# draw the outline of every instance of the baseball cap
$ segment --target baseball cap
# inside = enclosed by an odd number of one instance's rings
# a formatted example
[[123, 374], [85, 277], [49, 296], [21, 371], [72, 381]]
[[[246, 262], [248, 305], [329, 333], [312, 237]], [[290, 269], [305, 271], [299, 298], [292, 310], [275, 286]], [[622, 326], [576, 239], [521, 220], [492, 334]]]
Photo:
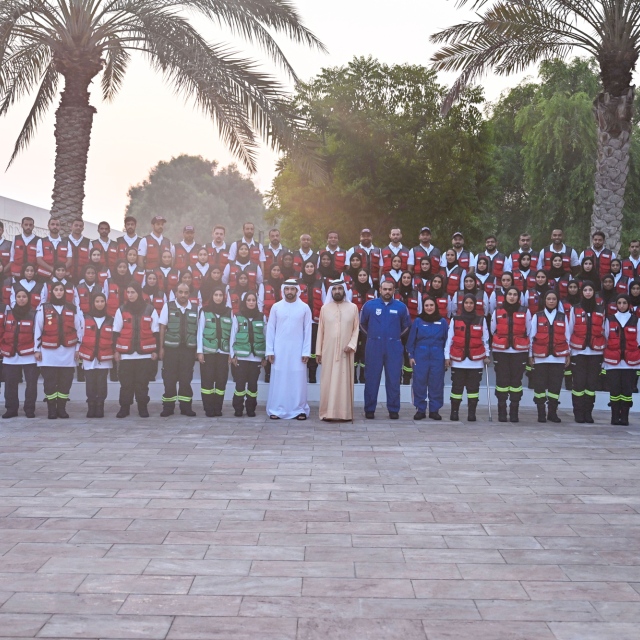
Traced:
[[151, 224], [154, 224], [158, 222], [166, 222], [166, 218], [160, 215], [156, 216], [154, 216], [151, 221]]
[[427, 232], [431, 233], [431, 229], [427, 226], [423, 226], [420, 231], [420, 233], [427, 231]]
[[190, 225], [185, 225], [183, 228], [183, 232], [186, 231], [195, 231], [195, 230], [194, 226]]
[[464, 236], [462, 232], [458, 231], [452, 235], [452, 239], [453, 238], [456, 236], [462, 236], [460, 237], [464, 238]]
[[361, 230], [360, 234], [370, 234], [372, 233], [370, 229], [369, 228], [365, 228]]

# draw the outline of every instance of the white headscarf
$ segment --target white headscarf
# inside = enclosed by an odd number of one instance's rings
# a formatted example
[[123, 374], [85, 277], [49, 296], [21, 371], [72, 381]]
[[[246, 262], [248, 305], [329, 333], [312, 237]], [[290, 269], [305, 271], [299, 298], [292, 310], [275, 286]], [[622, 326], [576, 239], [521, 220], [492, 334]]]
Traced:
[[330, 285], [324, 297], [323, 305], [334, 302], [333, 297], [333, 291], [334, 287], [343, 289], [345, 294], [345, 300], [351, 302], [352, 300], [352, 296], [351, 292], [348, 288], [343, 280], [335, 280], [331, 281]]
[[297, 288], [297, 295], [296, 299], [299, 300], [301, 293], [301, 288], [298, 281], [294, 279], [288, 279], [282, 283], [281, 288], [281, 299], [283, 300], [285, 299], [284, 294], [284, 288], [292, 286]]

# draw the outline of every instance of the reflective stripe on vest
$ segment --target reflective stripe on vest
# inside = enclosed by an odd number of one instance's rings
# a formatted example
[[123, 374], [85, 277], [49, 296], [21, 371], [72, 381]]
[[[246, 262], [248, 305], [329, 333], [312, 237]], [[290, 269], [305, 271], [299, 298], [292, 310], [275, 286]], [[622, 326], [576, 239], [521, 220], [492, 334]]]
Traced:
[[526, 310], [517, 311], [510, 315], [504, 308], [496, 310], [496, 330], [493, 336], [492, 347], [495, 350], [506, 350], [510, 348], [520, 351], [529, 351], [530, 341], [527, 334], [526, 317]]
[[574, 306], [574, 323], [572, 335], [570, 341], [570, 345], [572, 349], [582, 350], [588, 347], [595, 351], [603, 351], [605, 348], [604, 324], [605, 314], [603, 307], [599, 305], [590, 313], [584, 310], [580, 304]]
[[123, 321], [123, 326], [116, 344], [116, 350], [121, 353], [126, 354], [149, 354], [156, 351], [157, 347], [157, 342], [152, 330], [152, 318], [153, 308], [147, 304], [141, 315], [134, 316], [131, 312], [121, 309], [121, 313]]
[[78, 336], [75, 327], [75, 307], [68, 304], [64, 305], [60, 315], [52, 303], [46, 303], [43, 307], [43, 328], [41, 338], [41, 347], [48, 349], [55, 349], [61, 346], [66, 347], [71, 347], [76, 345], [78, 341]]
[[204, 353], [216, 353], [218, 352], [229, 353], [230, 339], [232, 324], [232, 320], [230, 315], [218, 315], [207, 311], [202, 313], [204, 313], [205, 321], [203, 333], [203, 347]]
[[32, 355], [35, 350], [34, 334], [35, 326], [35, 311], [30, 311], [25, 318], [18, 320], [14, 316], [13, 311], [9, 309], [6, 313], [4, 320], [4, 330], [0, 344], [0, 353], [7, 358], [14, 357], [16, 354], [22, 356]]
[[87, 361], [92, 361], [96, 359], [100, 362], [107, 362], [113, 360], [114, 355], [113, 346], [113, 318], [106, 316], [100, 328], [94, 317], [86, 313], [84, 317], [85, 325], [85, 330], [79, 350], [79, 357]]
[[566, 339], [566, 319], [563, 313], [557, 312], [552, 324], [550, 323], [544, 311], [540, 311], [535, 315], [535, 320], [537, 327], [537, 332], [533, 342], [532, 353], [534, 357], [539, 357], [543, 358], [551, 356], [560, 357], [564, 357], [570, 353], [569, 346]]
[[252, 354], [258, 357], [264, 356], [266, 351], [266, 343], [264, 333], [265, 321], [257, 319], [248, 319], [242, 316], [236, 316], [237, 324], [238, 328], [235, 337], [235, 341], [233, 347], [234, 354], [241, 358], [250, 356]]
[[604, 362], [614, 366], [619, 364], [624, 360], [628, 366], [634, 367], [640, 364], [640, 349], [638, 345], [638, 318], [632, 315], [624, 328], [620, 324], [616, 317], [612, 315], [608, 317], [609, 323], [609, 334], [606, 347], [604, 353]]
[[168, 303], [168, 322], [164, 338], [164, 347], [195, 347], [197, 343], [198, 315], [198, 311], [197, 307], [187, 308], [183, 313], [179, 308], [178, 304], [174, 301]]
[[461, 317], [454, 318], [454, 332], [450, 350], [450, 359], [456, 361], [461, 362], [468, 358], [473, 361], [479, 361], [484, 359], [486, 355], [486, 351], [483, 339], [483, 318], [477, 315], [473, 322], [468, 326]]

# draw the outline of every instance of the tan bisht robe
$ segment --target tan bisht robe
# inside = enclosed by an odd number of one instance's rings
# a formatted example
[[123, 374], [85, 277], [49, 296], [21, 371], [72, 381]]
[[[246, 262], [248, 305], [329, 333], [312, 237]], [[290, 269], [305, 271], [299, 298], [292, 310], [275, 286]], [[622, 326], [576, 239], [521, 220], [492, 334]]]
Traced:
[[354, 370], [354, 352], [348, 353], [343, 352], [346, 346], [356, 349], [359, 330], [359, 315], [357, 306], [346, 299], [340, 303], [329, 301], [322, 307], [319, 319], [316, 348], [316, 354], [321, 356], [320, 402], [319, 415], [321, 419], [340, 420], [353, 420]]

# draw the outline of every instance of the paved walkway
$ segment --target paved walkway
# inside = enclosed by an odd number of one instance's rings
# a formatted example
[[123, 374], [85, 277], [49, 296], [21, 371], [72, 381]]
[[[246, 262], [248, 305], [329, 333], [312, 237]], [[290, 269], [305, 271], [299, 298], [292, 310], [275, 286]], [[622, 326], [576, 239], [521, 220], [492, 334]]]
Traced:
[[520, 425], [479, 422], [473, 425], [383, 419], [338, 425], [268, 421], [263, 415], [257, 418], [85, 420], [80, 403], [71, 404], [72, 420], [0, 420], [0, 637], [261, 640], [638, 640], [640, 633], [640, 427], [607, 427], [603, 413], [593, 427], [571, 423], [537, 425], [531, 411]]

